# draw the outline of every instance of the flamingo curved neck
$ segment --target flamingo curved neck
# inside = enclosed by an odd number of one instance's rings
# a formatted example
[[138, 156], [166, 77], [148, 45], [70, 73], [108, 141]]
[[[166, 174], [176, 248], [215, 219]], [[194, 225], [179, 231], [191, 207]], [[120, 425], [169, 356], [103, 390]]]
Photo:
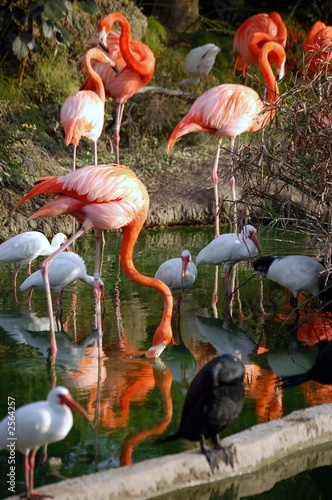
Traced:
[[141, 61], [137, 60], [133, 55], [131, 51], [129, 46], [130, 36], [131, 31], [130, 26], [126, 17], [120, 13], [116, 12], [110, 14], [103, 19], [99, 24], [99, 30], [104, 28], [107, 36], [111, 31], [114, 23], [118, 22], [121, 27], [121, 32], [119, 40], [120, 48], [123, 58], [128, 66], [129, 67], [138, 73], [142, 75], [146, 75], [146, 66], [143, 60]]
[[120, 256], [121, 265], [126, 275], [133, 281], [142, 286], [150, 287], [159, 291], [163, 298], [164, 302], [164, 309], [162, 318], [154, 337], [153, 344], [160, 342], [160, 338], [168, 344], [172, 337], [171, 328], [171, 324], [173, 309], [173, 297], [168, 286], [164, 284], [161, 280], [141, 274], [135, 267], [133, 261], [133, 251], [139, 234], [142, 228], [147, 215], [147, 208], [146, 211], [142, 211], [130, 224], [122, 228], [123, 234]]
[[284, 54], [284, 50], [281, 45], [275, 42], [267, 42], [262, 48], [259, 52], [258, 59], [258, 63], [264, 79], [265, 83], [267, 87], [268, 95], [268, 101], [271, 103], [275, 103], [279, 97], [279, 88], [271, 67], [269, 60], [269, 55], [272, 54], [276, 56], [276, 59], [281, 59]]
[[93, 59], [99, 60], [97, 51], [96, 54], [89, 52], [85, 57], [84, 62], [87, 74], [93, 80], [94, 84], [95, 92], [104, 103], [105, 101], [105, 91], [103, 83], [101, 78], [96, 71], [95, 72], [91, 65], [91, 60], [95, 60]]

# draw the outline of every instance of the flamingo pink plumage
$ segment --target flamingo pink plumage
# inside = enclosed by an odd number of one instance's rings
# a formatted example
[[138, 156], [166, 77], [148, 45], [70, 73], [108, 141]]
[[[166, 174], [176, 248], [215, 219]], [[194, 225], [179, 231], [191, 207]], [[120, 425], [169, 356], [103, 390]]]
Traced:
[[[287, 29], [279, 13], [273, 12], [269, 14], [261, 13], [251, 16], [242, 23], [238, 29], [235, 36], [233, 46], [235, 53], [237, 54], [234, 69], [234, 75], [237, 70], [241, 70], [246, 78], [247, 72], [247, 67], [258, 62], [258, 54], [264, 43], [271, 41], [281, 44], [285, 49], [287, 38]], [[284, 68], [277, 67], [278, 72], [284, 72]]]
[[[100, 257], [100, 239], [103, 230], [122, 229], [123, 236], [120, 254], [122, 268], [128, 277], [140, 285], [154, 288], [160, 292], [164, 300], [164, 309], [161, 321], [155, 332], [152, 343], [152, 347], [145, 353], [147, 357], [158, 357], [172, 339], [172, 332], [171, 323], [173, 307], [173, 298], [170, 290], [164, 283], [157, 279], [143, 275], [136, 270], [133, 261], [133, 252], [135, 244], [148, 214], [149, 202], [149, 196], [145, 187], [132, 170], [125, 166], [114, 164], [109, 165], [87, 166], [63, 176], [53, 176], [41, 178], [36, 185], [20, 201], [14, 208], [14, 211], [27, 200], [39, 194], [50, 195], [56, 198], [35, 212], [29, 219], [48, 216], [56, 216], [62, 214], [71, 214], [82, 224], [81, 228], [68, 240], [61, 250], [70, 245], [82, 234], [89, 229], [94, 229], [96, 238], [95, 277], [94, 285], [100, 347], [102, 332], [101, 327], [100, 298], [101, 292], [99, 279]], [[48, 276], [48, 270], [50, 263], [61, 251], [57, 251], [40, 265], [44, 275], [51, 327], [51, 340], [49, 361], [53, 361], [57, 350], [54, 329], [52, 332], [53, 318], [52, 304]]]
[[104, 122], [105, 94], [103, 83], [99, 75], [92, 69], [91, 60], [98, 61], [113, 69], [111, 71], [117, 71], [115, 63], [110, 59], [100, 50], [96, 48], [91, 48], [85, 55], [84, 60], [84, 64], [89, 77], [94, 83], [94, 87], [95, 91], [87, 90], [77, 91], [66, 98], [61, 109], [61, 119], [65, 133], [65, 145], [73, 144], [74, 148], [73, 153], [73, 170], [76, 170], [76, 149], [82, 136], [91, 140], [94, 142], [94, 155], [95, 165], [97, 165], [97, 142], [101, 134]]
[[[218, 178], [217, 174], [222, 138], [227, 136], [230, 140], [231, 158], [231, 177], [230, 182], [232, 190], [234, 205], [236, 200], [233, 158], [234, 141], [237, 136], [245, 132], [253, 132], [259, 130], [268, 124], [276, 113], [276, 107], [269, 104], [275, 104], [279, 96], [279, 89], [269, 61], [271, 57], [281, 64], [286, 58], [284, 49], [280, 44], [273, 42], [266, 42], [259, 53], [258, 62], [266, 83], [268, 94], [268, 103], [262, 101], [256, 91], [246, 86], [237, 84], [223, 84], [208, 90], [196, 100], [189, 111], [173, 130], [169, 138], [167, 152], [171, 150], [178, 138], [190, 132], [205, 133], [219, 136], [212, 175], [214, 187], [216, 211], [216, 236], [219, 236], [219, 207]], [[235, 231], [236, 229], [236, 213], [235, 215]]]
[[[153, 76], [155, 68], [155, 58], [153, 53], [149, 47], [140, 41], [133, 40], [129, 37], [131, 32], [129, 23], [125, 16], [117, 12], [108, 15], [100, 21], [98, 25], [99, 35], [99, 41], [102, 48], [109, 53], [112, 60], [114, 60], [119, 70], [119, 74], [115, 75], [103, 64], [95, 64], [95, 70], [100, 76], [104, 84], [106, 96], [114, 99], [117, 103], [116, 116], [114, 132], [114, 140], [116, 159], [116, 163], [119, 163], [120, 130], [125, 102], [129, 99], [142, 87], [150, 82]], [[93, 89], [94, 83], [89, 77], [83, 84], [81, 88], [88, 89]], [[119, 23], [121, 27], [121, 31], [120, 35], [111, 31], [115, 23]]]
[[315, 72], [322, 69], [326, 71], [326, 64], [332, 60], [332, 52], [331, 48], [332, 42], [332, 26], [326, 26], [322, 21], [316, 21], [309, 31], [305, 40], [303, 43], [303, 48], [305, 53], [310, 61], [309, 66], [311, 70]]

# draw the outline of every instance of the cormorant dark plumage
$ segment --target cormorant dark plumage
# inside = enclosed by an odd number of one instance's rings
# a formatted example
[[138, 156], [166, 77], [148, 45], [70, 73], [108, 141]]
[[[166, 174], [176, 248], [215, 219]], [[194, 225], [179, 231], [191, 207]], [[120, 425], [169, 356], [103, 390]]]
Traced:
[[[243, 407], [244, 399], [244, 376], [245, 372], [243, 363], [236, 356], [225, 354], [211, 360], [196, 374], [189, 387], [185, 400], [179, 429], [174, 433], [159, 439], [158, 443], [171, 441], [181, 438], [191, 441], [200, 441], [201, 450], [207, 458], [213, 473], [221, 459], [227, 464], [232, 464], [232, 458], [230, 450], [221, 446], [219, 433], [233, 422], [239, 415]], [[211, 438], [214, 445], [214, 449], [206, 450], [205, 443], [206, 438]]]

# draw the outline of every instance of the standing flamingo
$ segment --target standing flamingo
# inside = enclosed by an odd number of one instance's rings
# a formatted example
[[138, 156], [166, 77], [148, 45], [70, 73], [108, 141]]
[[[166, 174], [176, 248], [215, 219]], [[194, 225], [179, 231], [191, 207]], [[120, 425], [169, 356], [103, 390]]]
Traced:
[[178, 297], [178, 310], [179, 310], [182, 298], [183, 290], [193, 285], [197, 276], [197, 267], [192, 261], [190, 250], [183, 250], [180, 257], [170, 259], [161, 264], [155, 274], [155, 278], [159, 279], [165, 283], [171, 290], [176, 290], [180, 289], [180, 293]]
[[[80, 412], [89, 422], [89, 418], [83, 407], [76, 402], [66, 387], [58, 386], [51, 390], [48, 394], [46, 401], [39, 401], [24, 405], [15, 410], [15, 403], [14, 398], [8, 398], [9, 415], [0, 421], [0, 449], [15, 450], [19, 450], [25, 455], [24, 462], [26, 497], [28, 499], [44, 497], [43, 495], [34, 493], [34, 477], [35, 457], [37, 452], [40, 447], [62, 440], [66, 437], [73, 425], [73, 418], [70, 408], [73, 408]], [[10, 439], [10, 431], [14, 437]]]
[[[271, 41], [278, 43], [285, 49], [287, 38], [287, 29], [280, 15], [276, 11], [269, 14], [262, 13], [251, 16], [243, 22], [237, 30], [234, 40], [233, 47], [236, 54], [237, 54], [234, 69], [234, 75], [237, 70], [241, 70], [245, 78], [245, 85], [247, 82], [247, 67], [258, 62], [258, 54], [264, 43]], [[284, 67], [277, 66], [278, 72], [284, 73]], [[285, 61], [282, 61], [283, 66]]]
[[[130, 26], [126, 17], [119, 13], [115, 12], [108, 15], [100, 21], [98, 25], [99, 35], [99, 42], [101, 46], [110, 56], [115, 62], [119, 70], [119, 75], [114, 75], [105, 64], [95, 64], [95, 70], [100, 76], [104, 84], [106, 96], [112, 98], [117, 102], [115, 126], [114, 129], [114, 140], [116, 159], [116, 163], [119, 163], [119, 155], [120, 133], [123, 112], [125, 103], [129, 99], [142, 87], [150, 82], [153, 76], [155, 68], [155, 58], [153, 53], [148, 46], [141, 42], [130, 39]], [[81, 88], [88, 89], [93, 89], [94, 83], [89, 77], [83, 84]], [[111, 31], [114, 23], [119, 23], [121, 27], [121, 35]]]
[[38, 183], [14, 208], [14, 211], [27, 200], [39, 194], [49, 194], [57, 197], [35, 212], [30, 218], [68, 214], [73, 215], [82, 225], [74, 235], [70, 237], [64, 246], [41, 264], [41, 269], [44, 275], [45, 284], [51, 328], [50, 361], [54, 361], [57, 349], [53, 323], [53, 315], [48, 273], [50, 262], [61, 252], [63, 248], [68, 246], [87, 230], [94, 229], [96, 238], [96, 246], [94, 284], [99, 341], [99, 353], [101, 357], [101, 338], [102, 334], [100, 305], [101, 287], [99, 281], [100, 255], [100, 239], [103, 230], [112, 230], [122, 228], [123, 236], [120, 254], [120, 259], [123, 270], [129, 278], [140, 285], [154, 288], [160, 292], [164, 300], [164, 312], [160, 323], [155, 332], [152, 343], [152, 347], [145, 353], [147, 357], [159, 357], [162, 352], [172, 339], [172, 332], [171, 323], [173, 308], [173, 300], [171, 292], [165, 284], [157, 279], [143, 275], [136, 270], [133, 261], [133, 252], [135, 244], [148, 214], [149, 202], [149, 196], [144, 186], [131, 169], [125, 166], [114, 164], [109, 165], [87, 166], [63, 176], [53, 176], [41, 178]]
[[67, 241], [67, 237], [62, 232], [55, 235], [50, 243], [43, 233], [36, 231], [27, 231], [14, 236], [0, 245], [0, 264], [19, 263], [14, 273], [13, 281], [14, 283], [14, 288], [16, 291], [17, 276], [20, 269], [24, 264], [27, 264], [27, 274], [31, 276], [31, 262], [39, 256], [46, 256], [51, 254]]
[[61, 119], [65, 134], [65, 145], [73, 144], [73, 170], [76, 170], [76, 149], [82, 136], [91, 140], [94, 142], [94, 157], [95, 165], [97, 165], [97, 142], [101, 134], [104, 122], [105, 94], [104, 86], [101, 78], [93, 69], [91, 63], [92, 60], [105, 64], [108, 68], [111, 67], [116, 73], [117, 69], [115, 63], [111, 60], [100, 50], [96, 48], [92, 48], [84, 55], [84, 64], [89, 77], [93, 81], [95, 91], [87, 90], [78, 91], [66, 98], [61, 109]]
[[[176, 140], [180, 137], [191, 132], [206, 133], [218, 136], [218, 144], [213, 167], [212, 178], [214, 186], [216, 217], [216, 236], [219, 236], [219, 209], [218, 176], [217, 172], [222, 141], [223, 136], [230, 138], [231, 161], [230, 165], [231, 175], [230, 182], [234, 205], [234, 225], [236, 231], [236, 198], [233, 155], [235, 138], [245, 132], [254, 132], [266, 126], [272, 119], [277, 111], [275, 106], [266, 107], [266, 102], [262, 101], [256, 91], [246, 86], [235, 84], [222, 84], [205, 92], [196, 100], [187, 114], [174, 129], [169, 138], [167, 152], [171, 150]], [[275, 104], [279, 96], [279, 91], [269, 60], [277, 61], [281, 68], [286, 57], [284, 49], [280, 44], [273, 42], [265, 43], [259, 53], [258, 62], [268, 90], [268, 100], [270, 104]], [[278, 75], [282, 78], [283, 74]]]
[[205, 82], [204, 91], [206, 90], [208, 82], [208, 75], [214, 65], [217, 54], [220, 52], [220, 48], [212, 43], [207, 44], [194, 48], [186, 55], [184, 66], [186, 71], [191, 77], [181, 81], [179, 85], [181, 90], [185, 91], [190, 85], [196, 85], [194, 92], [196, 92], [202, 80], [202, 77], [205, 77]]
[[303, 43], [303, 48], [305, 53], [308, 57], [310, 62], [309, 66], [311, 70], [315, 72], [321, 69], [327, 70], [326, 65], [332, 58], [332, 53], [331, 49], [332, 41], [332, 26], [326, 26], [322, 21], [316, 21], [309, 31], [305, 40]]

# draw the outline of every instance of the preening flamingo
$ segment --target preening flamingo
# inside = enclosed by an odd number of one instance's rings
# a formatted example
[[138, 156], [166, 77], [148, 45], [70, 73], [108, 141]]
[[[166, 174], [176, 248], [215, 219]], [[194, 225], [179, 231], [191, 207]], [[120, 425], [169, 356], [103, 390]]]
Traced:
[[23, 265], [27, 264], [27, 274], [31, 276], [31, 262], [40, 256], [46, 256], [51, 254], [67, 241], [67, 237], [62, 232], [55, 235], [50, 243], [43, 233], [36, 231], [27, 231], [14, 236], [0, 245], [0, 264], [19, 263], [14, 273], [14, 288], [16, 291], [17, 276], [20, 269]]
[[179, 85], [181, 90], [185, 91], [190, 85], [196, 85], [194, 92], [197, 92], [197, 90], [202, 81], [203, 77], [205, 77], [205, 82], [204, 91], [206, 90], [208, 83], [208, 76], [215, 62], [216, 56], [220, 52], [220, 48], [212, 43], [207, 44], [194, 48], [188, 53], [185, 59], [184, 66], [185, 70], [191, 77], [181, 81]]
[[[68, 389], [64, 387], [58, 386], [49, 392], [46, 400], [27, 404], [16, 409], [14, 398], [12, 398], [12, 405], [8, 399], [9, 414], [0, 422], [0, 449], [5, 449], [11, 451], [19, 450], [25, 455], [24, 462], [26, 497], [29, 499], [44, 496], [34, 493], [34, 475], [35, 457], [39, 448], [48, 444], [60, 441], [66, 437], [73, 425], [73, 417], [70, 408], [77, 409], [89, 422], [89, 417], [81, 405], [73, 399]], [[11, 440], [9, 434], [10, 428], [13, 428], [13, 437]]]
[[326, 64], [332, 60], [332, 26], [326, 26], [322, 21], [316, 21], [309, 31], [305, 40], [303, 43], [303, 48], [305, 53], [310, 61], [309, 66], [311, 70], [315, 72], [321, 69], [326, 71]]
[[161, 264], [155, 274], [155, 278], [156, 278], [162, 281], [172, 290], [181, 290], [178, 299], [178, 309], [181, 303], [183, 290], [193, 285], [197, 276], [197, 268], [192, 259], [191, 254], [189, 250], [183, 250], [180, 257], [170, 259]]
[[[317, 297], [323, 290], [327, 278], [328, 270], [320, 263], [316, 260], [308, 256], [300, 255], [288, 255], [286, 256], [263, 256], [254, 261], [253, 266], [256, 273], [260, 274], [284, 287], [288, 288], [292, 295], [290, 303], [294, 310], [297, 308], [297, 296], [300, 291], [306, 291]], [[323, 298], [323, 293], [320, 297]]]
[[104, 86], [101, 78], [92, 68], [91, 61], [97, 61], [104, 64], [113, 71], [117, 71], [115, 63], [105, 55], [105, 53], [96, 48], [92, 48], [84, 55], [84, 63], [86, 71], [94, 85], [94, 91], [88, 90], [81, 90], [74, 93], [67, 97], [62, 106], [61, 111], [61, 119], [65, 134], [65, 145], [73, 144], [73, 170], [76, 170], [76, 149], [82, 136], [91, 140], [94, 142], [94, 157], [95, 165], [97, 165], [97, 143], [102, 131], [104, 122], [105, 94]]
[[[59, 293], [56, 302], [58, 312], [61, 308], [64, 289], [68, 284], [72, 283], [78, 279], [92, 286], [94, 285], [94, 277], [87, 274], [87, 271], [85, 263], [82, 257], [76, 253], [67, 251], [60, 254], [53, 260], [51, 262], [49, 268], [49, 280], [50, 288]], [[20, 286], [20, 291], [24, 291], [35, 288], [40, 289], [45, 289], [45, 284], [41, 270], [38, 270], [30, 275]], [[102, 280], [100, 280], [100, 285], [103, 286]]]
[[[171, 323], [173, 308], [173, 298], [170, 290], [162, 281], [141, 274], [136, 269], [133, 262], [133, 252], [135, 244], [148, 214], [149, 202], [149, 196], [145, 187], [132, 170], [125, 166], [114, 164], [109, 165], [87, 166], [63, 176], [53, 176], [41, 178], [34, 188], [14, 207], [14, 211], [27, 200], [39, 194], [47, 194], [57, 197], [31, 215], [30, 219], [47, 216], [55, 216], [61, 214], [71, 214], [82, 224], [81, 228], [68, 240], [65, 246], [68, 246], [87, 230], [94, 229], [96, 238], [95, 275], [94, 289], [96, 299], [99, 342], [101, 347], [101, 325], [99, 272], [100, 264], [100, 239], [103, 230], [122, 229], [123, 235], [120, 253], [120, 259], [123, 270], [129, 278], [140, 285], [154, 288], [160, 292], [164, 300], [164, 312], [160, 323], [155, 332], [152, 343], [152, 347], [146, 352], [146, 357], [158, 357], [172, 339], [172, 332]], [[50, 354], [56, 354], [56, 342], [53, 324], [52, 304], [48, 276], [49, 263], [63, 250], [61, 249], [41, 264], [41, 269], [44, 275], [46, 292], [48, 300], [51, 329], [51, 337]]]
[[[276, 11], [269, 14], [262, 13], [251, 16], [243, 22], [237, 30], [234, 40], [233, 47], [236, 54], [236, 60], [234, 68], [234, 75], [237, 70], [241, 70], [245, 79], [245, 85], [247, 81], [247, 67], [258, 62], [258, 54], [264, 43], [271, 41], [278, 43], [285, 49], [287, 38], [287, 29], [280, 15]], [[281, 61], [282, 67], [279, 62], [272, 59], [270, 60], [277, 63], [277, 69], [278, 73], [284, 73], [284, 65], [285, 61]]]
[[[171, 133], [168, 142], [167, 153], [172, 149], [176, 140], [180, 137], [191, 132], [206, 133], [218, 136], [218, 144], [213, 167], [212, 177], [214, 188], [216, 212], [216, 236], [219, 236], [219, 204], [218, 181], [218, 166], [221, 146], [223, 137], [228, 137], [230, 141], [231, 161], [230, 165], [231, 175], [230, 182], [235, 211], [236, 207], [236, 197], [233, 156], [235, 138], [245, 132], [254, 132], [266, 126], [272, 119], [276, 112], [275, 104], [279, 96], [279, 90], [269, 60], [277, 61], [280, 66], [286, 57], [284, 49], [280, 44], [273, 42], [267, 42], [259, 52], [258, 62], [266, 84], [268, 93], [268, 102], [262, 101], [256, 91], [246, 86], [235, 84], [223, 84], [208, 90], [196, 100], [187, 114], [178, 124]], [[236, 231], [236, 211], [234, 225]], [[281, 79], [283, 74], [278, 75]]]
[[[245, 370], [242, 361], [235, 356], [228, 354], [224, 354], [209, 361], [196, 375], [190, 385], [184, 402], [179, 429], [174, 433], [159, 439], [157, 443], [172, 441], [181, 438], [191, 441], [200, 441], [201, 452], [206, 456], [213, 473], [221, 459], [227, 464], [232, 464], [231, 450], [222, 446], [220, 442], [219, 433], [233, 422], [241, 413], [244, 401], [244, 380]], [[213, 450], [206, 450], [205, 443], [206, 438], [211, 438], [214, 445]]]
[[[149, 83], [153, 76], [155, 68], [155, 58], [153, 53], [149, 47], [143, 43], [130, 38], [130, 26], [126, 17], [119, 13], [115, 12], [108, 15], [98, 23], [99, 37], [99, 43], [104, 50], [109, 53], [110, 58], [114, 60], [119, 70], [118, 76], [106, 66], [98, 63], [94, 65], [95, 70], [100, 76], [104, 84], [106, 96], [114, 99], [117, 103], [115, 124], [114, 131], [114, 143], [115, 147], [116, 163], [119, 163], [119, 155], [120, 133], [123, 112], [126, 101], [132, 97], [140, 88]], [[89, 77], [81, 88], [94, 90], [94, 83]], [[119, 23], [121, 27], [121, 35], [111, 31], [115, 23]]]

